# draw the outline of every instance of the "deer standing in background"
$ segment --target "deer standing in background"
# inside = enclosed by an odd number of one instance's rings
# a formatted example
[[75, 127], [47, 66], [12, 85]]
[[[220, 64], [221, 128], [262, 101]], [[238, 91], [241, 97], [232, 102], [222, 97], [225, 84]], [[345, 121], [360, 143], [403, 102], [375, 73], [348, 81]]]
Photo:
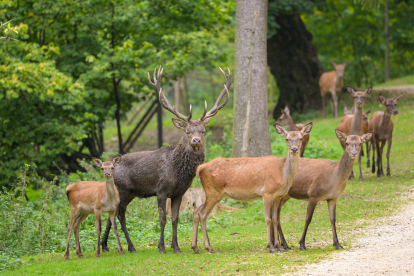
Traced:
[[[390, 169], [389, 160], [392, 142], [393, 124], [391, 119], [391, 115], [398, 115], [397, 105], [397, 101], [403, 94], [387, 99], [380, 94], [379, 99], [385, 106], [385, 112], [376, 112], [372, 115], [368, 125], [368, 131], [372, 131], [373, 133], [371, 140], [372, 150], [373, 153], [372, 158], [372, 173], [375, 173], [375, 150], [377, 150], [377, 177], [380, 177], [384, 175], [382, 162], [383, 150], [386, 142], [387, 144], [387, 176], [391, 176]], [[369, 163], [369, 153], [368, 155], [368, 165]]]
[[[343, 132], [348, 136], [351, 135], [356, 135], [361, 136], [367, 132], [367, 128], [363, 121], [363, 106], [365, 101], [365, 97], [372, 92], [372, 87], [368, 88], [363, 92], [356, 92], [351, 88], [347, 86], [347, 91], [351, 94], [354, 99], [355, 112], [351, 115], [345, 115], [340, 122], [337, 128]], [[361, 182], [363, 179], [361, 165], [361, 154], [359, 154], [358, 162], [360, 174], [359, 178]], [[342, 140], [340, 140], [341, 145], [345, 151], [346, 143]], [[352, 170], [349, 179], [355, 178]]]
[[[363, 134], [362, 137], [355, 135], [347, 135], [338, 129], [335, 130], [338, 139], [346, 145], [344, 153], [339, 161], [333, 161], [325, 159], [313, 159], [301, 158], [299, 162], [299, 169], [287, 194], [282, 199], [278, 208], [278, 212], [277, 216], [280, 221], [280, 212], [282, 207], [291, 197], [300, 200], [308, 200], [307, 212], [304, 231], [300, 240], [300, 249], [306, 251], [305, 240], [308, 227], [311, 222], [314, 211], [317, 205], [321, 201], [327, 200], [333, 236], [333, 244], [338, 250], [343, 248], [338, 240], [336, 230], [336, 202], [346, 187], [346, 183], [355, 161], [361, 150], [362, 143], [371, 139], [372, 133]], [[290, 249], [284, 237], [279, 220], [278, 226], [282, 245], [286, 249]]]
[[119, 156], [114, 158], [112, 162], [110, 161], [103, 162], [99, 159], [93, 157], [93, 161], [96, 166], [101, 167], [105, 178], [105, 182], [89, 181], [83, 181], [67, 186], [66, 193], [69, 201], [71, 213], [67, 233], [67, 245], [65, 253], [65, 260], [69, 259], [69, 242], [72, 229], [74, 230], [76, 245], [76, 252], [79, 257], [83, 257], [81, 250], [79, 240], [79, 225], [85, 220], [89, 214], [95, 214], [97, 233], [97, 243], [96, 256], [100, 258], [100, 247], [101, 219], [102, 213], [109, 212], [109, 220], [111, 221], [118, 245], [118, 252], [122, 255], [123, 251], [119, 238], [115, 220], [115, 213], [120, 201], [119, 193], [114, 183], [113, 172], [115, 166], [121, 161], [121, 156]]
[[[190, 105], [190, 113], [188, 117], [181, 114], [170, 105], [161, 88], [162, 69], [160, 66], [158, 73], [154, 72], [154, 82], [152, 82], [148, 73], [149, 82], [158, 92], [161, 105], [167, 110], [174, 114], [178, 119], [173, 118], [172, 121], [175, 127], [182, 130], [185, 134], [180, 140], [177, 146], [165, 147], [152, 151], [129, 153], [122, 156], [122, 160], [114, 172], [115, 182], [120, 195], [120, 203], [118, 209], [118, 218], [128, 243], [128, 249], [131, 253], [136, 251], [127, 231], [125, 216], [127, 206], [135, 197], [144, 198], [155, 196], [157, 197], [160, 226], [161, 230], [158, 248], [161, 253], [165, 253], [164, 232], [166, 221], [166, 204], [167, 198], [171, 198], [172, 222], [173, 232], [172, 247], [176, 253], [181, 253], [177, 240], [177, 229], [179, 213], [182, 197], [191, 185], [192, 181], [196, 174], [197, 167], [205, 161], [206, 149], [204, 137], [205, 128], [213, 116], [228, 103], [229, 95], [228, 89], [231, 84], [231, 72], [228, 76], [220, 68], [226, 79], [226, 83], [213, 108], [207, 112], [207, 103], [205, 103], [204, 113], [199, 120], [192, 120], [192, 111]], [[102, 242], [102, 250], [108, 250], [107, 241], [112, 221], [108, 221]], [[225, 101], [219, 105], [225, 95]]]
[[324, 116], [326, 119], [325, 102], [326, 94], [331, 93], [331, 99], [328, 100], [331, 106], [333, 114], [335, 118], [339, 117], [338, 112], [338, 98], [342, 90], [343, 86], [343, 81], [344, 71], [347, 64], [347, 60], [342, 64], [337, 65], [336, 63], [332, 61], [332, 65], [335, 67], [335, 71], [326, 72], [322, 74], [319, 80], [319, 83], [322, 100], [322, 104]]
[[354, 105], [351, 110], [348, 110], [348, 109], [346, 105], [344, 105], [344, 115], [352, 115], [354, 111]]
[[239, 158], [217, 158], [205, 164], [199, 166], [197, 170], [197, 176], [200, 180], [204, 189], [206, 195], [206, 199], [204, 203], [193, 212], [193, 233], [191, 247], [195, 253], [200, 253], [197, 245], [198, 225], [200, 221], [204, 238], [205, 248], [211, 253], [215, 253], [210, 244], [207, 232], [206, 221], [211, 211], [218, 202], [226, 196], [239, 201], [251, 201], [263, 198], [265, 215], [265, 219], [267, 227], [267, 245], [271, 253], [277, 250], [285, 251], [278, 242], [273, 243], [273, 234], [277, 242], [278, 228], [278, 221], [276, 215], [280, 200], [288, 191], [291, 185], [292, 181], [298, 170], [299, 160], [299, 151], [302, 145], [302, 138], [312, 130], [312, 123], [305, 125], [301, 131], [295, 131], [287, 132], [282, 126], [275, 123], [274, 126], [279, 134], [285, 136], [288, 147], [288, 152], [286, 157], [269, 156], [263, 157]]
[[[290, 111], [289, 109], [286, 105], [285, 108], [281, 110], [281, 116], [277, 119], [276, 123], [283, 126], [286, 126], [287, 131], [299, 131], [305, 126], [302, 124], [295, 124], [291, 116], [290, 115]], [[303, 138], [302, 141], [302, 145], [300, 151], [300, 157], [303, 157], [305, 150], [310, 138], [310, 134], [306, 134]]]

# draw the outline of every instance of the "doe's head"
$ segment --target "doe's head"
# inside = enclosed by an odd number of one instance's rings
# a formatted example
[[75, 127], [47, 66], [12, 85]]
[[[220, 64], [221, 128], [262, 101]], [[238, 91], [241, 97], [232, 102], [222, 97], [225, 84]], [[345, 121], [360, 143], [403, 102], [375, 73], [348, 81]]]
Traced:
[[346, 145], [345, 151], [349, 156], [352, 159], [356, 159], [361, 151], [362, 143], [364, 143], [370, 140], [371, 140], [372, 132], [367, 133], [361, 136], [356, 135], [352, 135], [346, 136], [346, 134], [340, 130], [339, 129], [335, 129], [336, 134], [339, 140], [344, 142]]
[[277, 132], [281, 135], [285, 137], [286, 139], [287, 145], [288, 143], [289, 152], [294, 155], [298, 154], [302, 145], [302, 141], [304, 136], [310, 133], [310, 132], [312, 128], [312, 122], [306, 125], [299, 131], [293, 131], [287, 132], [285, 128], [276, 122], [273, 126], [275, 127]]
[[289, 121], [291, 118], [290, 114], [290, 110], [289, 109], [286, 105], [284, 109], [281, 109], [281, 114], [279, 118], [277, 119], [276, 123], [280, 125], [287, 125]]
[[368, 117], [371, 111], [372, 111], [372, 107], [371, 106], [370, 110], [366, 111], [368, 112], [363, 113], [362, 120], [363, 118], [363, 122], [366, 126], [367, 128], [368, 126]]
[[364, 104], [366, 96], [371, 93], [372, 89], [372, 86], [362, 92], [360, 91], [356, 91], [350, 87], [348, 85], [347, 88], [348, 93], [350, 93], [354, 99], [354, 106], [359, 107], [357, 108], [362, 108]]
[[331, 62], [335, 69], [337, 77], [341, 79], [342, 79], [344, 75], [344, 71], [347, 64], [347, 61], [346, 61], [342, 64], [337, 64], [333, 61], [331, 61]]
[[396, 115], [399, 113], [396, 107], [397, 107], [397, 101], [404, 93], [401, 94], [392, 98], [387, 99], [380, 94], [379, 95], [379, 100], [385, 105], [387, 113]]
[[121, 155], [119, 155], [112, 160], [113, 161], [108, 161], [102, 162], [100, 159], [96, 158], [92, 158], [95, 165], [102, 168], [102, 171], [105, 177], [106, 178], [108, 179], [112, 177], [115, 166], [121, 161]]

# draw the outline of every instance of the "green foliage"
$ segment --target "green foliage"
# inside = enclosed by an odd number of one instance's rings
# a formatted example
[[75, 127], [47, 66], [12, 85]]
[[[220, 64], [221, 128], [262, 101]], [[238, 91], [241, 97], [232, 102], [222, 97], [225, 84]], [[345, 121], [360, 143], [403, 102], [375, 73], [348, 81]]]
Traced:
[[[375, 8], [366, 8], [362, 5], [355, 4], [355, 0], [338, 1], [328, 0], [325, 5], [318, 8], [314, 8], [312, 13], [301, 15], [308, 30], [313, 34], [314, 42], [318, 48], [319, 58], [326, 71], [334, 70], [330, 60], [340, 63], [348, 59], [348, 64], [345, 70], [344, 81], [345, 85], [360, 87], [367, 87], [384, 81], [385, 60], [384, 6], [380, 5], [379, 9]], [[405, 1], [389, 1], [390, 35], [390, 72], [392, 79], [414, 73], [414, 63], [412, 58], [414, 54], [414, 34], [411, 15], [414, 11], [413, 0]], [[374, 1], [361, 1], [365, 3]]]

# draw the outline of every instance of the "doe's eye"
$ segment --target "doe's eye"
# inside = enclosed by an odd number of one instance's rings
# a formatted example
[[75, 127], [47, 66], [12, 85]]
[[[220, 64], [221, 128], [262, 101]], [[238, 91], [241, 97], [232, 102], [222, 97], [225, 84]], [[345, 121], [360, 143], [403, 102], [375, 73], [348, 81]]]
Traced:
[[347, 146], [350, 144], [346, 143]]

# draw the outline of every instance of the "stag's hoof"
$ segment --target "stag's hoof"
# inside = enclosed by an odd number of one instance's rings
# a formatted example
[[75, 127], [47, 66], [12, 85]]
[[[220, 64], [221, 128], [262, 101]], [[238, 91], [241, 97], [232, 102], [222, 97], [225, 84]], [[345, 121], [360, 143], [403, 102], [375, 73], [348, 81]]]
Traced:
[[287, 250], [291, 250], [291, 249], [288, 245], [284, 245], [283, 248]]
[[282, 247], [281, 247], [277, 249], [279, 250], [277, 251], [281, 252], [285, 252], [288, 250]]
[[213, 249], [209, 250], [209, 253], [215, 253], [215, 251], [216, 250]]
[[272, 249], [269, 249], [269, 253], [276, 253], [277, 252], [274, 248], [270, 248]]
[[181, 251], [178, 247], [178, 249], [174, 249], [174, 252], [177, 253], [181, 253]]
[[102, 247], [102, 252], [109, 252], [109, 248], [107, 247]]
[[133, 246], [132, 248], [128, 247], [128, 251], [131, 253], [135, 253], [136, 251], [136, 250]]
[[391, 176], [390, 172], [387, 172], [387, 176]]
[[343, 250], [344, 248], [340, 245], [336, 245], [336, 249], [339, 250]]
[[306, 248], [303, 244], [303, 247], [301, 244], [300, 249], [301, 251], [305, 251], [306, 249]]
[[160, 253], [165, 254], [166, 253], [165, 246], [164, 248], [160, 247], [159, 250]]

